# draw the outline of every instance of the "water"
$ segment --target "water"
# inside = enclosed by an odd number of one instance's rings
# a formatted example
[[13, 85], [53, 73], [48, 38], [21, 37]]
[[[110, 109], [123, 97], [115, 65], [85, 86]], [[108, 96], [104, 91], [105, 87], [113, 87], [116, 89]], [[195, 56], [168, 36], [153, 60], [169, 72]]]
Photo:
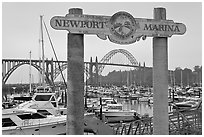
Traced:
[[149, 104], [148, 102], [138, 102], [137, 100], [121, 99], [117, 99], [118, 103], [119, 103], [123, 104], [124, 110], [131, 110], [131, 109], [136, 111], [137, 113], [141, 115], [148, 114], [149, 114], [150, 117], [153, 116], [153, 104]]
[[[149, 104], [148, 102], [139, 102], [138, 100], [122, 99], [118, 98], [120, 99], [117, 99], [118, 103], [124, 104], [123, 105], [124, 110], [131, 110], [131, 109], [136, 111], [137, 113], [141, 115], [148, 114], [149, 114], [150, 117], [154, 116], [153, 115], [153, 104]], [[173, 106], [168, 106], [168, 112], [172, 112], [173, 110]]]

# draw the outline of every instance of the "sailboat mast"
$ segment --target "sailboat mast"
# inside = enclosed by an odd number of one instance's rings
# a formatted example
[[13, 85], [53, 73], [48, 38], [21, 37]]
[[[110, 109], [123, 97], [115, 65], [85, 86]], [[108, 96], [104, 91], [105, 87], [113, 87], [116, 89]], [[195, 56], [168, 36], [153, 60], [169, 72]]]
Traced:
[[128, 88], [130, 83], [129, 78], [129, 71], [127, 69], [127, 86]]
[[29, 90], [30, 88], [29, 92], [30, 94], [32, 89], [31, 88], [31, 51], [29, 52], [30, 54], [30, 59], [29, 72]]
[[42, 53], [42, 72], [43, 70], [42, 75], [42, 86], [45, 87], [45, 66], [44, 53], [44, 46], [43, 33], [43, 24], [42, 20], [43, 16], [41, 14], [40, 18], [41, 26], [41, 39]]
[[[40, 27], [40, 29], [39, 29], [39, 66], [41, 68], [42, 60], [41, 60], [41, 27]], [[39, 82], [38, 81], [39, 85], [42, 85], [42, 72], [39, 71], [38, 77], [39, 77]], [[40, 23], [41, 24], [41, 23]], [[40, 26], [41, 26], [41, 25]]]

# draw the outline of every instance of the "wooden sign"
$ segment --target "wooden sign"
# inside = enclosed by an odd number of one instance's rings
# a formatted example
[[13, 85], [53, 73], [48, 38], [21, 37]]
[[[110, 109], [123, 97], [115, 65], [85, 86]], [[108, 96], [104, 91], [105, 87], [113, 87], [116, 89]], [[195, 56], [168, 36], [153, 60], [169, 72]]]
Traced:
[[120, 44], [130, 44], [140, 40], [140, 38], [146, 39], [144, 38], [149, 37], [170, 37], [173, 35], [181, 35], [185, 33], [186, 32], [186, 28], [184, 24], [180, 23], [174, 23], [174, 21], [170, 20], [156, 20], [152, 19], [134, 18], [131, 14], [121, 11], [123, 12], [118, 12], [116, 13], [112, 16], [84, 15], [72, 14], [67, 14], [65, 17], [61, 16], [57, 16], [53, 17], [50, 21], [50, 25], [55, 29], [60, 30], [66, 30], [70, 32], [70, 33], [89, 34], [93, 34], [97, 35], [100, 39], [107, 40], [107, 36], [112, 42]]

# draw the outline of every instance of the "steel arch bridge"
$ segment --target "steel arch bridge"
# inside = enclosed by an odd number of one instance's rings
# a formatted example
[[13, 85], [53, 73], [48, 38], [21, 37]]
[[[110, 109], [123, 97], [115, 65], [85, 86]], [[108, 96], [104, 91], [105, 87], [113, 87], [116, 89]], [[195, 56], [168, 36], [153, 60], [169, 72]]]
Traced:
[[[89, 76], [90, 78], [90, 67], [96, 66], [97, 63], [98, 67], [98, 70], [94, 69], [95, 73], [97, 71], [99, 75], [100, 75], [105, 67], [105, 65], [128, 66], [126, 67], [138, 67], [138, 63], [137, 61], [131, 53], [124, 49], [116, 49], [107, 53], [100, 61], [101, 62], [83, 62], [85, 63], [84, 68], [84, 72], [88, 78]], [[60, 72], [59, 65], [61, 69], [63, 72], [66, 68], [67, 70], [67, 61], [61, 61], [45, 60], [45, 70], [46, 68], [45, 74], [45, 78], [47, 83], [51, 85], [55, 84], [54, 83], [54, 81], [60, 74]], [[8, 79], [15, 70], [21, 66], [25, 65], [25, 64], [29, 65], [30, 64], [30, 60], [22, 59], [2, 59], [2, 83], [5, 84]], [[118, 64], [108, 63], [115, 54], [122, 54], [130, 61], [131, 65], [127, 64]], [[38, 70], [42, 75], [42, 71], [41, 64], [40, 66], [41, 61], [37, 60], [31, 60], [31, 66]]]
[[[6, 83], [8, 79], [15, 70], [24, 65], [30, 65], [30, 60], [22, 59], [2, 59], [2, 83], [4, 84]], [[47, 60], [45, 61], [46, 65], [46, 69], [45, 76], [44, 75], [45, 79], [45, 80], [48, 84], [53, 85], [52, 78], [51, 79], [51, 74], [48, 70], [49, 67], [50, 69], [49, 64], [51, 67], [52, 70], [52, 67], [50, 62], [53, 60], [49, 61], [51, 60]], [[31, 60], [31, 66], [38, 70], [42, 76], [42, 72], [43, 72], [40, 64], [41, 64], [42, 61], [36, 60]]]
[[[54, 70], [53, 78], [54, 80], [59, 76], [62, 70], [63, 71], [67, 69], [67, 63], [65, 63], [61, 65], [59, 69], [59, 67]], [[88, 65], [91, 63], [87, 62], [84, 62], [84, 72], [87, 77], [89, 76], [89, 69]], [[60, 70], [61, 68], [61, 71]]]
[[101, 74], [105, 67], [105, 63], [108, 63], [114, 55], [118, 54], [119, 53], [123, 54], [130, 62], [133, 66], [138, 66], [138, 63], [134, 56], [128, 51], [124, 49], [117, 49], [113, 50], [109, 52], [101, 59], [99, 63], [103, 63], [100, 65], [99, 66], [99, 75]]
[[[103, 71], [106, 65], [112, 65], [123, 66], [127, 66], [132, 67], [130, 66], [138, 67], [139, 64], [138, 63], [134, 56], [128, 51], [124, 49], [116, 49], [114, 50], [113, 50], [107, 53], [100, 61], [101, 62], [98, 62], [96, 61], [98, 65], [98, 72], [99, 76]], [[126, 64], [128, 65], [118, 64], [108, 63], [114, 55], [118, 54], [120, 53], [122, 54], [130, 61], [131, 65]], [[84, 72], [88, 78], [90, 74], [89, 73], [89, 68], [88, 64], [92, 64], [91, 68], [94, 64], [96, 67], [96, 63], [95, 63], [91, 61], [89, 62], [85, 62]], [[55, 70], [54, 77], [53, 79], [56, 79], [60, 74], [60, 70], [59, 68]], [[67, 63], [61, 66], [61, 70], [64, 71], [67, 67]], [[97, 71], [95, 68], [94, 72], [96, 72]]]
[[[9, 72], [8, 70], [7, 75], [3, 76], [3, 82], [5, 83], [13, 72], [18, 68], [21, 66], [28, 64], [29, 66], [30, 63], [28, 62], [22, 62], [17, 64], [13, 66], [11, 67], [13, 68], [9, 69]], [[32, 66], [35, 68], [42, 74], [41, 71], [42, 73], [42, 67], [41, 69], [38, 65], [31, 63], [31, 65]]]
[[[67, 63], [65, 63], [61, 65], [59, 69], [59, 67], [54, 70], [53, 78], [54, 80], [59, 76], [62, 70], [63, 71], [67, 69]], [[88, 76], [89, 78], [89, 69], [88, 65], [91, 63], [88, 62], [84, 62], [84, 72], [87, 78]], [[61, 68], [61, 71], [60, 70]]]

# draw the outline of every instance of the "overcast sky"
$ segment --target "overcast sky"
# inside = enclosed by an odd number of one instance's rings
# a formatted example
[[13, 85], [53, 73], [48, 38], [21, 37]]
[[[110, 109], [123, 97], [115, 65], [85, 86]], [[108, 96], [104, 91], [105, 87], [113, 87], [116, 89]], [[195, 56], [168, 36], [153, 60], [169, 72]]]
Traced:
[[[167, 14], [167, 19], [174, 20], [174, 22], [182, 23], [186, 25], [187, 30], [184, 35], [174, 35], [168, 39], [168, 68], [173, 70], [177, 67], [194, 69], [192, 68], [196, 65], [202, 65], [202, 7], [201, 3], [178, 2], [168, 3], [169, 2], [161, 3], [146, 2], [144, 3], [133, 2], [113, 3], [89, 3], [91, 2], [85, 3], [80, 2], [74, 3], [55, 2], [55, 3], [48, 2], [44, 3], [40, 2], [16, 3], [11, 2], [7, 3], [3, 2], [2, 5], [2, 59], [8, 59], [12, 58], [19, 59], [29, 59], [29, 51], [32, 51], [32, 59], [38, 59], [39, 57], [40, 20], [40, 15], [44, 15], [44, 20], [47, 26], [59, 59], [60, 60], [66, 60], [67, 54], [67, 31], [54, 30], [50, 25], [50, 19], [54, 16], [65, 16], [68, 12], [69, 8], [82, 8], [84, 14], [95, 15], [102, 15], [111, 16], [119, 11], [126, 11], [136, 18], [153, 18], [153, 9], [157, 7], [162, 7], [166, 8]], [[95, 35], [85, 35], [84, 39], [85, 43], [85, 61], [90, 61], [90, 57], [95, 58], [97, 55], [99, 62], [105, 54], [114, 49], [125, 49], [132, 53], [138, 62], [145, 62], [147, 66], [151, 67], [153, 63], [152, 52], [152, 38], [148, 37], [145, 41], [141, 40], [133, 44], [121, 46], [113, 43], [108, 40], [101, 40]], [[49, 43], [48, 38], [44, 32], [45, 48], [45, 57], [50, 59], [54, 56]]]

